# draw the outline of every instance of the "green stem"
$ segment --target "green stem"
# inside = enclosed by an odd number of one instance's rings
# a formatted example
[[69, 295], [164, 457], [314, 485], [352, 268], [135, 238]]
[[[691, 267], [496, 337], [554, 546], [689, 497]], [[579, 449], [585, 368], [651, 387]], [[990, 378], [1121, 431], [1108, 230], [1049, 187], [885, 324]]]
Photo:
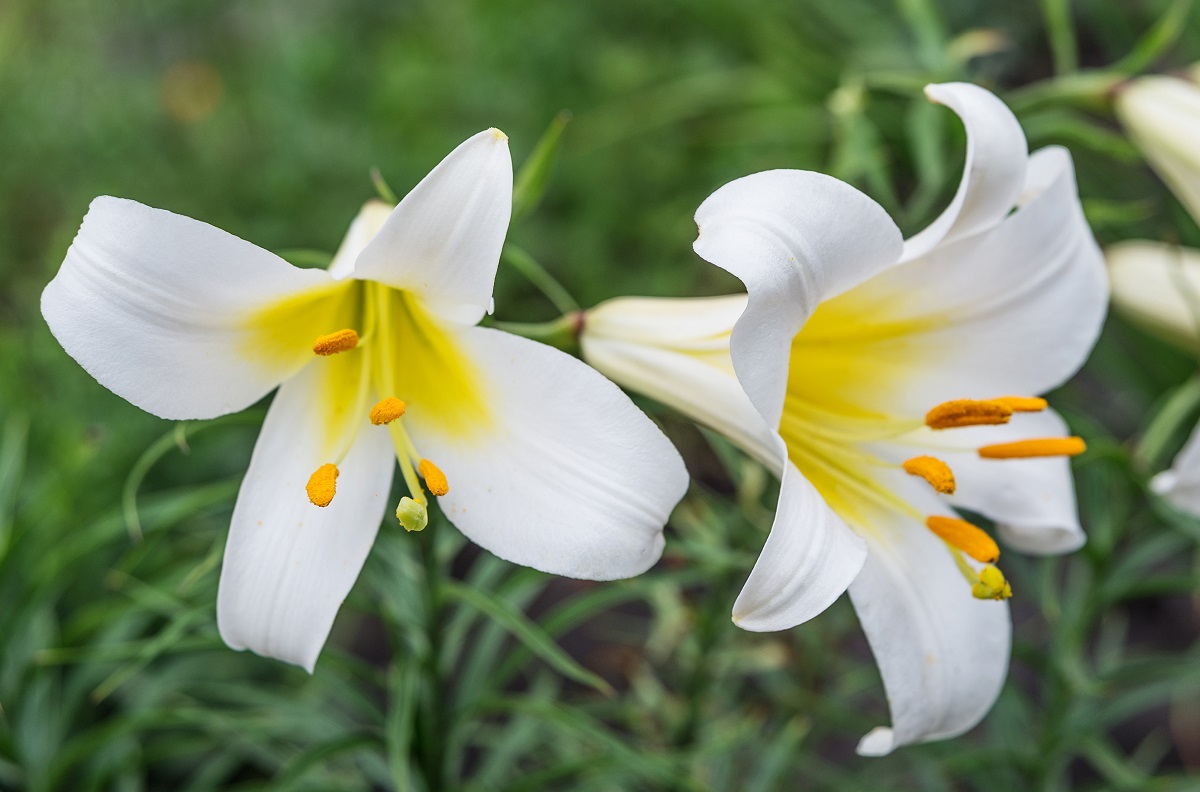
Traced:
[[493, 321], [489, 326], [552, 346], [573, 355], [579, 355], [579, 337], [583, 327], [584, 315], [582, 311], [574, 311], [554, 320], [542, 323], [521, 323]]
[[438, 519], [434, 519], [416, 538], [423, 566], [426, 601], [426, 622], [427, 642], [424, 669], [427, 678], [425, 704], [421, 764], [428, 792], [441, 792], [445, 787], [445, 744], [448, 737], [444, 716], [446, 709], [445, 692], [440, 672], [442, 633], [441, 629], [443, 602], [441, 587], [441, 571], [437, 557], [436, 540]]
[[505, 245], [500, 259], [514, 268], [528, 280], [536, 288], [562, 313], [566, 314], [580, 311], [580, 306], [561, 283], [532, 256], [522, 249], [510, 243]]

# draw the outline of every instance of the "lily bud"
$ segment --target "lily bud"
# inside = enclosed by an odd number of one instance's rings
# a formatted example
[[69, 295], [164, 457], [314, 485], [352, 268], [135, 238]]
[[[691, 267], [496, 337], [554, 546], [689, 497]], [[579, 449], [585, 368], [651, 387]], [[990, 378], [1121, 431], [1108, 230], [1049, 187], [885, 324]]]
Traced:
[[1114, 307], [1124, 316], [1147, 331], [1186, 349], [1200, 349], [1200, 251], [1153, 241], [1126, 241], [1108, 247], [1105, 252], [1109, 272]]
[[[1191, 80], [1165, 75], [1153, 75], [1132, 80], [1121, 89], [1115, 100], [1115, 109], [1119, 119], [1150, 164], [1192, 214], [1200, 221], [1200, 147], [1195, 142], [1200, 139], [1200, 86]], [[1199, 66], [1191, 72], [1193, 79], [1200, 75]]]
[[747, 397], [734, 372], [730, 350], [732, 328], [746, 307], [747, 297], [743, 294], [706, 298], [659, 298], [625, 297], [611, 299], [585, 312], [580, 339], [582, 356], [587, 363], [624, 388], [649, 397], [722, 434], [746, 452], [773, 469], [780, 466], [772, 435]]

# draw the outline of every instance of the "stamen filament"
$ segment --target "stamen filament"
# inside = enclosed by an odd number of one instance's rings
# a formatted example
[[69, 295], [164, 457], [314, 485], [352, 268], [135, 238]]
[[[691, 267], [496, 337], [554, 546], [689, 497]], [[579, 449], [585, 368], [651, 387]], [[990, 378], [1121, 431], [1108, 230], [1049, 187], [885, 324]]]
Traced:
[[956, 517], [938, 516], [931, 516], [926, 519], [927, 528], [948, 544], [962, 551], [972, 558], [982, 563], [992, 563], [999, 559], [1000, 551], [995, 541], [984, 531], [971, 523]]
[[1037, 457], [1077, 456], [1086, 450], [1086, 444], [1080, 437], [1072, 436], [1071, 437], [1031, 439], [983, 446], [978, 449], [979, 456], [988, 459], [1017, 459]]
[[923, 478], [939, 493], [950, 495], [955, 494], [956, 484], [953, 473], [947, 464], [941, 460], [928, 456], [918, 456], [903, 462], [903, 469], [909, 474]]
[[[418, 504], [425, 505], [427, 501], [424, 491], [413, 465], [412, 458], [406, 453], [402, 453], [398, 451], [396, 457], [406, 484], [413, 498]], [[394, 422], [387, 425], [390, 434], [397, 449], [413, 447], [400, 422]]]
[[978, 425], [995, 425], [1007, 423], [1012, 416], [1013, 408], [996, 400], [980, 400], [961, 399], [945, 402], [936, 406], [927, 413], [925, 419], [926, 425], [933, 429], [944, 429]]
[[313, 341], [312, 350], [316, 355], [326, 356], [353, 349], [359, 344], [359, 335], [354, 329], [342, 329], [329, 334], [319, 336]]

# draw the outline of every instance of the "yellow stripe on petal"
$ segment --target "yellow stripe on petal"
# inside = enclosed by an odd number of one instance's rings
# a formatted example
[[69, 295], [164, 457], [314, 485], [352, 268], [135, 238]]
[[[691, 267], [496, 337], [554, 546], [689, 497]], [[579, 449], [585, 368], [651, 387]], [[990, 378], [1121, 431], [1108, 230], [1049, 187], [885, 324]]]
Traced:
[[377, 312], [377, 330], [369, 349], [377, 392], [401, 394], [407, 406], [407, 414], [423, 428], [433, 429], [445, 435], [461, 437], [490, 427], [491, 413], [486, 400], [485, 383], [476, 366], [468, 359], [454, 335], [439, 318], [425, 310], [414, 295], [373, 283], [371, 298]]
[[347, 331], [331, 332], [339, 329], [359, 326], [361, 306], [361, 284], [356, 281], [344, 281], [325, 285], [270, 303], [247, 316], [244, 323], [248, 331], [244, 351], [247, 357], [273, 369], [295, 370], [311, 360], [314, 353], [325, 354], [352, 348], [355, 344], [348, 345]]

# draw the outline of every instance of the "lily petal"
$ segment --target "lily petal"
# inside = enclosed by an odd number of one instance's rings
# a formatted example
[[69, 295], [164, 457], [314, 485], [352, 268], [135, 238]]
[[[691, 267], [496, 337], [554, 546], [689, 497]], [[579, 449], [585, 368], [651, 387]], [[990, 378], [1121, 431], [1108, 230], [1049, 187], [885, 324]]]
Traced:
[[[1052, 390], [1074, 374], [1084, 362], [1100, 332], [1107, 306], [1107, 281], [1102, 257], [1079, 205], [1070, 155], [1064, 149], [1053, 147], [1037, 151], [1029, 161], [1027, 202], [991, 231], [941, 246], [924, 257], [899, 265], [823, 306], [821, 311], [863, 318], [842, 330], [844, 337], [822, 337], [829, 354], [853, 357], [857, 369], [874, 372], [874, 376], [847, 378], [853, 391], [838, 396], [868, 411], [884, 414], [921, 415], [940, 402], [957, 398], [989, 398], [999, 395], [1034, 395]], [[855, 345], [840, 353], [833, 344]], [[888, 388], [878, 387], [886, 372]]]
[[992, 93], [976, 85], [965, 83], [945, 83], [926, 86], [925, 93], [930, 101], [947, 106], [962, 118], [967, 133], [967, 151], [963, 174], [957, 191], [949, 206], [928, 227], [905, 242], [902, 260], [907, 261], [923, 255], [942, 244], [955, 241], [989, 229], [999, 223], [1013, 207], [1024, 182], [1028, 156], [1027, 142], [1019, 123], [1005, 104]]
[[1118, 118], [1159, 175], [1200, 223], [1200, 153], [1195, 144], [1200, 134], [1200, 87], [1189, 81], [1170, 76], [1153, 75], [1132, 80], [1117, 93], [1114, 104]]
[[1151, 480], [1150, 488], [1177, 508], [1196, 516], [1200, 516], [1200, 425], [1192, 433], [1182, 449], [1173, 462], [1169, 470], [1161, 472]]
[[167, 419], [202, 419], [239, 411], [259, 400], [313, 357], [256, 357], [253, 353], [254, 337], [246, 320], [257, 308], [332, 284], [326, 271], [297, 269], [276, 255], [205, 223], [124, 199], [101, 197], [94, 200], [59, 272], [42, 293], [41, 308], [47, 323], [63, 348], [105, 387], [146, 411]]
[[1148, 331], [1186, 348], [1193, 349], [1200, 345], [1200, 251], [1153, 241], [1127, 241], [1110, 246], [1105, 251], [1112, 284], [1113, 303], [1119, 312]]
[[497, 129], [486, 129], [463, 142], [401, 200], [377, 234], [357, 258], [353, 277], [372, 280], [414, 293], [438, 314], [470, 325], [478, 322], [490, 307], [495, 277], [511, 214], [513, 176], [507, 137]]
[[662, 527], [687, 488], [688, 477], [680, 456], [658, 428], [613, 384], [582, 362], [548, 346], [487, 328], [464, 328], [456, 335], [461, 349], [479, 373], [490, 411], [498, 420], [466, 437], [443, 432], [414, 410], [404, 418], [417, 448], [440, 467], [449, 481], [449, 493], [439, 499], [443, 512], [468, 538], [505, 560], [554, 574], [590, 580], [610, 580], [638, 575], [656, 563], [663, 549]]
[[867, 545], [832, 511], [813, 486], [790, 461], [784, 467], [778, 506], [770, 535], [747, 581], [734, 604], [733, 620], [739, 627], [756, 632], [784, 630], [805, 622], [824, 611], [841, 595], [858, 575], [867, 556]]
[[380, 199], [371, 199], [365, 203], [353, 220], [341, 244], [337, 250], [327, 270], [332, 277], [339, 280], [353, 275], [358, 257], [377, 234], [391, 215], [394, 208]]
[[[340, 391], [353, 403], [358, 395], [345, 392], [344, 382], [357, 376], [355, 361], [343, 359], [360, 353], [347, 353], [309, 367], [282, 386], [270, 408], [235, 505], [218, 591], [218, 626], [224, 642], [234, 649], [245, 649], [303, 667], [311, 673], [341, 605], [356, 580], [373, 542], [387, 506], [395, 461], [390, 437], [382, 427], [372, 427], [363, 414], [332, 430], [332, 445], [311, 427], [325, 427], [333, 414], [346, 413], [329, 394]], [[358, 434], [340, 467], [336, 494], [330, 504], [322, 509], [309, 502], [304, 489], [310, 475], [321, 465], [333, 461], [333, 449], [348, 430]]]
[[880, 534], [868, 534], [869, 558], [848, 590], [881, 672], [891, 712], [892, 726], [873, 729], [858, 744], [859, 755], [884, 756], [899, 746], [956, 736], [975, 726], [990, 709], [1004, 684], [1009, 660], [1011, 628], [1007, 603], [975, 599], [944, 544], [917, 522], [899, 519], [892, 525], [879, 525]]
[[741, 387], [734, 371], [729, 349], [731, 331], [746, 307], [746, 294], [707, 298], [615, 298], [587, 311], [580, 338], [584, 361], [618, 384], [666, 404], [702, 424], [716, 430], [779, 475], [781, 462], [774, 432], [769, 430]]
[[820, 302], [847, 290], [896, 262], [902, 247], [902, 235], [882, 207], [849, 185], [826, 175], [804, 171], [778, 170], [749, 175], [724, 185], [706, 199], [695, 213], [700, 235], [693, 245], [697, 255], [737, 276], [747, 286], [748, 304], [732, 333], [731, 350], [734, 366], [749, 398], [772, 429], [778, 427], [784, 400], [792, 339]]

